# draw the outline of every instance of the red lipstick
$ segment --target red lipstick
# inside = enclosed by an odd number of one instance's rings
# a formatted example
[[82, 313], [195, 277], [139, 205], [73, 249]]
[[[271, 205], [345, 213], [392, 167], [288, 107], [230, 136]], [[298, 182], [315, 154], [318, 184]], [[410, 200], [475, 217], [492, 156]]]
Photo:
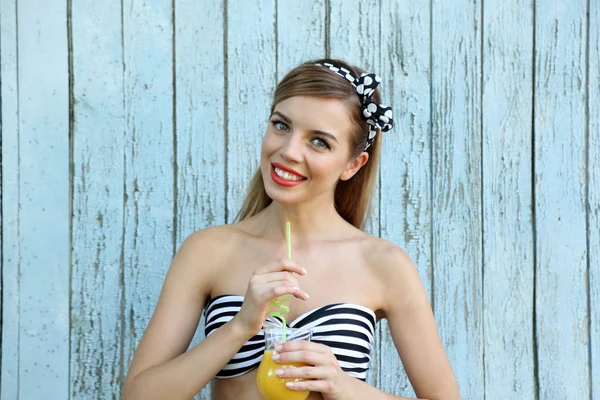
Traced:
[[304, 179], [307, 179], [303, 175], [296, 171], [290, 168], [278, 163], [274, 162], [272, 165], [284, 171], [291, 173], [300, 177]]
[[[284, 167], [277, 163], [273, 163], [271, 170], [271, 176], [274, 182], [281, 186], [287, 187], [291, 187], [296, 186], [304, 182], [306, 178], [292, 170], [288, 168]], [[304, 179], [298, 181], [286, 180], [278, 176], [275, 172], [275, 166], [277, 168], [296, 175], [301, 177]]]

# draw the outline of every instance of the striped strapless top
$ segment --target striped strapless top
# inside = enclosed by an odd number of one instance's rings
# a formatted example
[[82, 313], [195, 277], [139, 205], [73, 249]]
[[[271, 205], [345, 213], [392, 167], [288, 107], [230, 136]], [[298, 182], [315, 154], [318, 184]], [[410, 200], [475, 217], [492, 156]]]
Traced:
[[[365, 381], [367, 376], [374, 339], [376, 319], [375, 314], [370, 308], [361, 305], [345, 303], [336, 303], [322, 306], [306, 312], [287, 324], [290, 328], [302, 328], [312, 330], [312, 337], [311, 341], [329, 346], [336, 357], [342, 370], [355, 378]], [[265, 347], [264, 334], [262, 329], [258, 334], [245, 343], [238, 352], [216, 376], [216, 378], [230, 378], [240, 376], [258, 367], [262, 359]], [[241, 308], [244, 297], [237, 295], [222, 295], [208, 301], [205, 310], [205, 335], [208, 336], [233, 318]], [[281, 321], [273, 317], [269, 317], [267, 321], [281, 325]]]

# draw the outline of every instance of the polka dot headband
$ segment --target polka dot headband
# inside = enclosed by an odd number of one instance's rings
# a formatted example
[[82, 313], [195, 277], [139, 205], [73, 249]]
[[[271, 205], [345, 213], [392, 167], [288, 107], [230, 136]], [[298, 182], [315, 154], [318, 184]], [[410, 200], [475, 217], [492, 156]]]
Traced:
[[328, 63], [317, 63], [316, 65], [325, 67], [344, 78], [351, 83], [362, 100], [362, 116], [368, 125], [368, 130], [367, 143], [365, 149], [366, 150], [370, 147], [377, 133], [378, 127], [383, 133], [391, 130], [393, 126], [393, 113], [391, 107], [379, 104], [373, 103], [373, 95], [382, 78], [373, 73], [370, 74], [364, 73], [357, 79], [345, 68]]

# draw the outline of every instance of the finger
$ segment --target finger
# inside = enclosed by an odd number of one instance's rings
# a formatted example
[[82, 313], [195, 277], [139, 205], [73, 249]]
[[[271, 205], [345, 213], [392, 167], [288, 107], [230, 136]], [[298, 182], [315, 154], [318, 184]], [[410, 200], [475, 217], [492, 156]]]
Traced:
[[293, 351], [277, 352], [273, 354], [273, 361], [279, 364], [301, 363], [313, 366], [326, 365], [331, 364], [329, 356], [322, 353], [308, 350], [299, 350]]
[[282, 296], [289, 295], [293, 295], [293, 296], [303, 300], [307, 300], [309, 298], [308, 294], [298, 287], [293, 285], [287, 281], [280, 281], [276, 282], [267, 283], [262, 285], [258, 289], [261, 293], [259, 296], [261, 303], [267, 303], [276, 299]]
[[329, 354], [333, 355], [330, 347], [319, 343], [312, 342], [305, 340], [291, 340], [293, 341], [288, 341], [276, 347], [275, 350], [280, 353], [284, 352], [301, 351], [310, 351], [323, 354]]
[[301, 367], [285, 366], [281, 366], [283, 367], [278, 369], [274, 372], [278, 377], [286, 379], [317, 379], [324, 380], [329, 379], [333, 380], [336, 376], [337, 372], [335, 368], [331, 366], [316, 366], [318, 367], [310, 366]]
[[258, 269], [253, 273], [256, 275], [260, 275], [275, 272], [285, 271], [292, 272], [296, 273], [300, 275], [306, 275], [306, 270], [300, 265], [292, 260], [281, 258], [265, 266]]
[[284, 272], [275, 272], [264, 274], [261, 278], [266, 282], [282, 281], [286, 281], [290, 282], [293, 286], [299, 286], [298, 281], [294, 276], [294, 275], [286, 271], [282, 271]]
[[324, 379], [326, 380], [305, 380], [290, 382], [286, 382], [286, 387], [291, 390], [302, 391], [308, 391], [325, 393], [329, 393], [335, 390], [336, 386], [332, 380]]

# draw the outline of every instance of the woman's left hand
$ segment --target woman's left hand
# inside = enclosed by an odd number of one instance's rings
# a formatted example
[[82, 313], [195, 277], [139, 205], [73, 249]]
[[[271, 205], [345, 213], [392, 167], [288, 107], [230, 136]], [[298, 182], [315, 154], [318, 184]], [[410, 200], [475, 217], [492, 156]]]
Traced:
[[288, 379], [294, 379], [298, 378], [307, 380], [295, 382], [289, 382], [285, 385], [292, 390], [321, 392], [325, 400], [334, 400], [347, 399], [348, 397], [345, 393], [348, 387], [346, 381], [351, 378], [341, 369], [335, 356], [329, 346], [302, 340], [292, 341], [281, 344], [275, 348], [274, 361], [280, 364], [298, 363], [307, 364], [303, 367], [289, 368], [281, 368], [276, 371], [277, 376]]

